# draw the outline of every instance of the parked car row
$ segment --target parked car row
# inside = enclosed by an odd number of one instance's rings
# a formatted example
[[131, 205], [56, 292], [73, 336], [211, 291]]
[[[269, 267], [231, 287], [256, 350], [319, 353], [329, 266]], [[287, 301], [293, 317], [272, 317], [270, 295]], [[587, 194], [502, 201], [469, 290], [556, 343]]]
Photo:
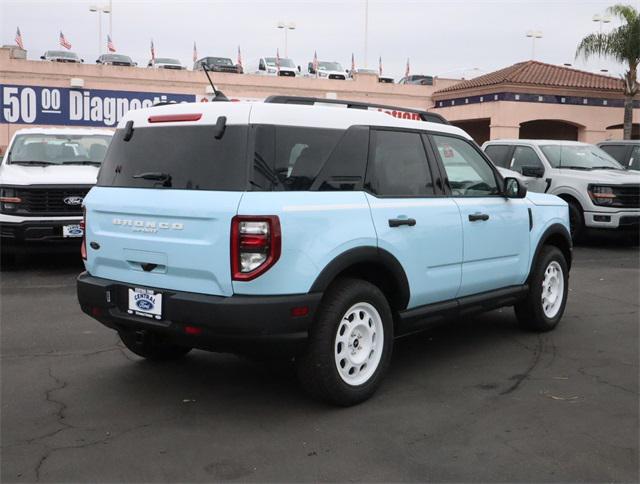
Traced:
[[[354, 70], [344, 69], [340, 63], [335, 61], [318, 61], [317, 73], [313, 62], [309, 62], [305, 71], [290, 58], [280, 58], [278, 63], [277, 57], [262, 57], [249, 69], [248, 73], [271, 76], [296, 77], [315, 77], [334, 80], [350, 80], [357, 74], [368, 74], [377, 75], [380, 83], [395, 83], [392, 77], [380, 76], [376, 69], [358, 68]], [[234, 63], [231, 58], [208, 56], [197, 60], [193, 65], [193, 71], [206, 69], [209, 71], [241, 74], [245, 73], [242, 65]], [[134, 67], [139, 66], [128, 55], [111, 53], [100, 55], [95, 64]], [[54, 62], [79, 63], [85, 62], [76, 53], [68, 51], [52, 51], [45, 52], [41, 59]], [[183, 70], [188, 69], [176, 58], [158, 58], [148, 60], [147, 68]], [[434, 77], [422, 75], [410, 75], [399, 80], [398, 84], [433, 85]]]

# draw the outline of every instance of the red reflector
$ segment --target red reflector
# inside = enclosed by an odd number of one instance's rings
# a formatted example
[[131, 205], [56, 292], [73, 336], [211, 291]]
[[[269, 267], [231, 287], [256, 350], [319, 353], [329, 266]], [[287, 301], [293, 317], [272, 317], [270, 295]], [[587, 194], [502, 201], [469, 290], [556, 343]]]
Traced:
[[95, 317], [100, 316], [102, 315], [102, 311], [100, 307], [92, 307], [91, 310], [91, 315]]
[[22, 202], [21, 198], [17, 197], [0, 197], [0, 202], [9, 203], [20, 203]]
[[148, 118], [149, 123], [175, 122], [197, 121], [201, 119], [203, 113], [193, 113], [189, 114], [182, 114], [160, 115], [155, 115]]
[[291, 309], [291, 316], [294, 317], [299, 317], [308, 315], [309, 311], [309, 309], [306, 305], [301, 307], [295, 307]]
[[244, 235], [243, 233], [240, 237], [240, 246], [243, 248], [262, 248], [267, 246], [268, 242], [268, 237], [265, 235]]
[[184, 331], [186, 334], [193, 335], [198, 335], [202, 333], [202, 329], [197, 327], [191, 326], [186, 326], [184, 327]]

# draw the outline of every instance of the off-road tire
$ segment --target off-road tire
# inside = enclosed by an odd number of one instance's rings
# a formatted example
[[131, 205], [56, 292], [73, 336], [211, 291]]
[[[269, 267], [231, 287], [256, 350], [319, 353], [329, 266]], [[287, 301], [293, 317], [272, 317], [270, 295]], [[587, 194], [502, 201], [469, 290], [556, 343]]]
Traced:
[[[538, 332], [550, 331], [556, 327], [563, 315], [569, 290], [568, 285], [568, 278], [569, 272], [566, 260], [560, 249], [554, 246], [546, 245], [541, 249], [535, 262], [529, 281], [529, 291], [527, 297], [515, 305], [515, 312], [520, 326], [525, 329]], [[563, 286], [562, 297], [556, 312], [549, 317], [545, 312], [543, 305], [543, 285], [546, 271], [551, 267], [560, 268]]]
[[[310, 330], [308, 345], [305, 352], [296, 359], [297, 374], [302, 387], [314, 398], [341, 406], [350, 406], [363, 402], [372, 396], [379, 386], [389, 365], [393, 346], [393, 316], [386, 297], [378, 287], [364, 280], [346, 278], [338, 280], [331, 285], [325, 294], [314, 322]], [[376, 366], [370, 365], [375, 369], [365, 382], [356, 385], [348, 384], [340, 375], [338, 368], [338, 344], [337, 337], [342, 338], [344, 331], [338, 337], [338, 332], [344, 326], [346, 313], [359, 304], [371, 305], [376, 311], [383, 331], [382, 342], [378, 339], [374, 348], [382, 350]], [[371, 336], [375, 342], [375, 335], [372, 331]], [[364, 354], [370, 353], [366, 349]]]

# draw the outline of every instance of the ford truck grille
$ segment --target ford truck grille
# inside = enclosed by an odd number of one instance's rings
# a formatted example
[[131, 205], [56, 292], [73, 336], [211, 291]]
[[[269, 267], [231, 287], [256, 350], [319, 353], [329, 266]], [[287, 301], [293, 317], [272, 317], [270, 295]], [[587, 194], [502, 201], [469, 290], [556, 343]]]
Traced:
[[21, 203], [16, 205], [17, 209], [11, 213], [30, 216], [65, 216], [70, 215], [77, 216], [82, 215], [82, 201], [92, 186], [85, 186], [81, 187], [73, 186], [75, 187], [16, 188], [16, 197], [21, 198]]
[[613, 206], [623, 208], [640, 208], [640, 185], [621, 185], [615, 186], [611, 186], [616, 197]]

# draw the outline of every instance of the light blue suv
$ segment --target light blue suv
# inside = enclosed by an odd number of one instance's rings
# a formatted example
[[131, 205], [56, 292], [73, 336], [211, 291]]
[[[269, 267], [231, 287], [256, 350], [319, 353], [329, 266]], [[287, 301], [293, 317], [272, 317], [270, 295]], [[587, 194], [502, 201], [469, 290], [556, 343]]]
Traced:
[[527, 192], [515, 178], [504, 178], [466, 133], [431, 113], [375, 107], [359, 103], [280, 97], [261, 103], [219, 102], [162, 106], [130, 112], [120, 123], [102, 166], [98, 182], [85, 199], [85, 241], [83, 248], [86, 270], [78, 279], [78, 297], [83, 311], [119, 333], [124, 344], [136, 354], [149, 359], [181, 358], [193, 348], [248, 354], [268, 352], [293, 356], [302, 385], [314, 396], [341, 405], [353, 405], [370, 397], [379, 385], [390, 362], [394, 338], [422, 329], [435, 322], [504, 306], [515, 306], [518, 321], [526, 328], [543, 332], [554, 328], [564, 313], [572, 251], [567, 204], [556, 196]]

